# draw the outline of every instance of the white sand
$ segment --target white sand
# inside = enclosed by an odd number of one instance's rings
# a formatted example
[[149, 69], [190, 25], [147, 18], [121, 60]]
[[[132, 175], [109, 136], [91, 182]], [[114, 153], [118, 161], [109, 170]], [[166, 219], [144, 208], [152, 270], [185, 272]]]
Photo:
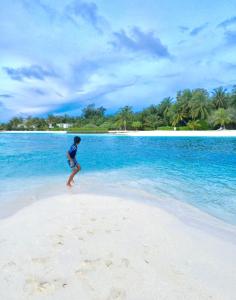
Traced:
[[197, 136], [214, 137], [236, 137], [236, 130], [218, 130], [192, 131], [187, 130], [185, 131], [179, 131], [159, 130], [153, 130], [151, 131], [110, 131], [110, 133], [117, 135], [139, 136], [165, 136], [176, 137], [180, 136], [184, 137], [193, 136], [199, 137]]
[[[188, 130], [182, 131], [157, 130], [154, 130], [150, 131], [109, 131], [108, 133], [112, 135], [112, 134], [117, 135], [140, 136], [171, 136], [169, 137], [182, 136], [184, 137], [193, 136], [218, 137], [236, 137], [236, 130], [218, 130], [192, 131]], [[68, 132], [66, 131], [0, 131], [0, 133], [46, 133], [65, 134]], [[101, 134], [97, 133], [99, 134], [94, 134], [97, 135], [102, 135]], [[70, 134], [75, 134], [73, 133], [67, 133]]]
[[99, 300], [118, 299], [141, 300], [174, 299], [215, 299], [236, 299], [236, 245], [226, 240], [213, 235], [202, 229], [185, 224], [176, 217], [157, 207], [144, 202], [139, 202], [114, 197], [80, 194], [61, 196], [39, 201], [19, 211], [14, 215], [0, 221], [0, 300], [46, 299], [65, 300], [84, 300], [88, 299]]
[[13, 130], [9, 131], [0, 131], [0, 133], [20, 133], [18, 134], [27, 133], [25, 134], [32, 133], [50, 133], [61, 134], [65, 134], [68, 132], [66, 131], [45, 131], [47, 130], [43, 131], [38, 131], [40, 130], [36, 131], [37, 130], [33, 131], [28, 130], [22, 131], [16, 131]]

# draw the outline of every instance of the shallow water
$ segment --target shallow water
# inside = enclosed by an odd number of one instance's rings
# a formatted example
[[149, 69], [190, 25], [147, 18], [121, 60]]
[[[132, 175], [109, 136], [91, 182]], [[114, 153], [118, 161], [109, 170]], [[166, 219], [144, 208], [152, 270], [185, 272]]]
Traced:
[[[161, 199], [173, 199], [183, 201], [195, 206], [204, 211], [228, 222], [236, 224], [236, 138], [183, 137], [137, 137], [102, 135], [81, 135], [82, 140], [78, 153], [78, 160], [83, 168], [79, 178], [81, 190], [92, 191], [102, 188], [115, 187], [119, 190], [125, 187], [149, 192]], [[2, 205], [11, 201], [24, 198], [33, 199], [42, 197], [48, 194], [60, 193], [65, 190], [64, 182], [70, 171], [67, 165], [65, 153], [72, 142], [73, 135], [59, 134], [46, 134], [32, 133], [28, 134], [0, 133], [0, 201]]]

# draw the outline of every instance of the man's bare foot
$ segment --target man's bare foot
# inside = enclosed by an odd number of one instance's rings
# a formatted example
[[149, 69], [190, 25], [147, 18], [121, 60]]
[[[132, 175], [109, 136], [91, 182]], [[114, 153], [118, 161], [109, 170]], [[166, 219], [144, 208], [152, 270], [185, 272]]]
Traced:
[[66, 186], [67, 185], [68, 188], [69, 186], [71, 188], [72, 187], [71, 183], [67, 182]]

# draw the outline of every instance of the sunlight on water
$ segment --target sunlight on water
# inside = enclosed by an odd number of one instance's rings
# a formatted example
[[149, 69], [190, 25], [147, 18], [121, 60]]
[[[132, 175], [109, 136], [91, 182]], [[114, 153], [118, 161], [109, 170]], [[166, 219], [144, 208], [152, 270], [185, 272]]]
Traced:
[[[153, 194], [162, 199], [167, 199], [171, 198], [189, 203], [213, 215], [235, 224], [236, 222], [236, 139], [232, 138], [150, 137], [137, 137], [98, 135], [82, 135], [82, 142], [79, 148], [78, 159], [82, 166], [82, 171], [79, 180], [81, 189], [87, 191], [98, 189], [102, 186], [104, 191], [110, 187], [128, 187], [143, 190]], [[73, 135], [39, 134], [0, 134], [0, 199], [2, 203], [28, 195], [30, 199], [38, 198], [66, 191], [64, 184], [67, 176], [70, 171], [67, 165], [65, 153], [72, 142]]]

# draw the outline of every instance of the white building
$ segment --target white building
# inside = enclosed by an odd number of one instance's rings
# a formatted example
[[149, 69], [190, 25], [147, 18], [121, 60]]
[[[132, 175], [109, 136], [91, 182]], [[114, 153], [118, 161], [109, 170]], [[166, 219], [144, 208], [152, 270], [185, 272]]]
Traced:
[[26, 129], [28, 127], [26, 125], [22, 123], [23, 124], [18, 124], [17, 127], [19, 129]]
[[67, 129], [73, 125], [69, 123], [59, 123], [56, 125], [60, 128]]

